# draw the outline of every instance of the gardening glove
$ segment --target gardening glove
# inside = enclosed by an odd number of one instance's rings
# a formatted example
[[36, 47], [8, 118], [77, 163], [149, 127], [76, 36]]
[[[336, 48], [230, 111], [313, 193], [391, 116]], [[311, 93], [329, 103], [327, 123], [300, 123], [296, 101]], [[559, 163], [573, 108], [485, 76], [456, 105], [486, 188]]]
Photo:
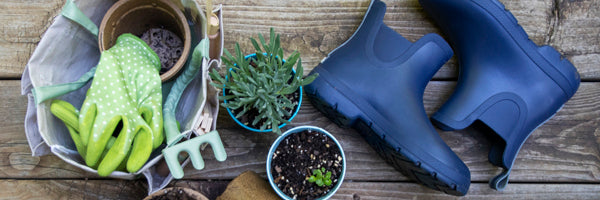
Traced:
[[68, 102], [61, 100], [53, 100], [51, 105], [50, 110], [55, 116], [64, 122], [67, 128], [79, 154], [84, 158], [86, 153], [85, 154], [86, 149], [81, 140], [79, 132], [79, 122], [78, 120], [79, 112], [73, 105]]
[[[130, 172], [135, 172], [143, 166], [150, 156], [151, 152], [163, 142], [163, 122], [161, 114], [162, 104], [161, 82], [158, 71], [162, 67], [158, 57], [147, 44], [132, 34], [124, 34], [119, 36], [114, 46], [102, 53], [92, 84], [86, 95], [79, 117], [79, 134], [83, 146], [87, 146], [85, 153], [85, 163], [91, 167], [97, 167], [99, 176], [107, 176], [126, 160], [126, 169]], [[111, 141], [111, 136], [117, 137]]]

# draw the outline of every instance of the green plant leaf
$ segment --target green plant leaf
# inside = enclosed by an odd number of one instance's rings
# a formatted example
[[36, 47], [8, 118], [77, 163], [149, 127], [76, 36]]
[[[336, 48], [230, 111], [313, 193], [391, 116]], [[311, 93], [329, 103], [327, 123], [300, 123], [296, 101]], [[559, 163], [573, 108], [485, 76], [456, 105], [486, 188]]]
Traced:
[[332, 180], [330, 179], [326, 179], [325, 178], [324, 183], [326, 186], [331, 186], [332, 182]]
[[240, 112], [236, 114], [235, 118], [239, 118], [238, 119], [244, 115], [248, 110], [248, 109], [247, 107], [243, 107], [242, 111], [240, 111]]
[[[278, 54], [280, 50], [281, 52], [281, 49], [277, 49], [280, 47], [280, 35], [278, 34], [276, 34], [274, 42], [273, 49], [272, 53], [277, 54]], [[271, 28], [272, 35], [273, 35], [275, 34], [273, 28]], [[270, 36], [272, 37], [274, 36]], [[283, 55], [282, 53], [281, 55]]]
[[320, 187], [322, 187], [324, 184], [323, 180], [321, 179], [317, 179], [315, 183]]
[[227, 62], [231, 64], [228, 65], [233, 65], [234, 62], [232, 62], [235, 57], [233, 56], [232, 55], [227, 49], [224, 49], [224, 52], [226, 56], [225, 55], [224, 59], [226, 62], [227, 64]]
[[260, 33], [259, 32], [258, 36], [262, 46], [264, 47], [265, 51], [268, 51], [266, 47], [267, 47], [265, 40], [262, 34]]
[[280, 48], [278, 52], [276, 52], [278, 57], [278, 58], [282, 59], [284, 55], [283, 49]]
[[308, 180], [310, 183], [314, 183], [316, 181], [316, 177], [314, 176], [310, 176]]
[[256, 51], [256, 52], [260, 52], [262, 51], [258, 43], [254, 38], [250, 38], [251, 41], [253, 46], [254, 46], [254, 47]]
[[279, 94], [284, 95], [286, 95], [294, 93], [298, 88], [293, 86], [289, 86], [284, 88], [279, 92]]
[[304, 70], [302, 66], [302, 61], [300, 57], [298, 60], [296, 71], [296, 78], [297, 76], [299, 80], [300, 79], [303, 77]]
[[309, 84], [313, 82], [318, 76], [318, 73], [314, 73], [316, 74], [312, 74], [306, 77], [301, 81], [300, 85], [304, 86]]
[[244, 56], [241, 51], [240, 48], [239, 44], [237, 43], [236, 42], [235, 49], [236, 55], [238, 59], [237, 59], [236, 63], [243, 63], [243, 61], [244, 59], [245, 61]]
[[274, 53], [274, 48], [277, 46], [273, 44], [276, 44], [275, 40], [275, 36], [274, 29], [272, 28], [270, 28], [270, 34], [269, 43], [270, 47], [269, 49], [269, 53]]
[[235, 95], [227, 95], [225, 96], [219, 96], [219, 100], [228, 100], [232, 99], [236, 97]]
[[257, 52], [256, 54], [256, 58], [251, 58], [255, 65], [259, 66], [259, 70], [260, 70], [261, 64], [265, 64], [261, 61], [264, 60], [265, 60], [265, 55], [263, 53]]
[[272, 122], [271, 121], [270, 125], [272, 128], [272, 132], [273, 132], [279, 135], [282, 135], [282, 133], [279, 127], [278, 128], [279, 124]]
[[225, 87], [224, 84], [216, 83], [214, 82], [210, 82], [210, 84], [219, 89], [223, 89]]

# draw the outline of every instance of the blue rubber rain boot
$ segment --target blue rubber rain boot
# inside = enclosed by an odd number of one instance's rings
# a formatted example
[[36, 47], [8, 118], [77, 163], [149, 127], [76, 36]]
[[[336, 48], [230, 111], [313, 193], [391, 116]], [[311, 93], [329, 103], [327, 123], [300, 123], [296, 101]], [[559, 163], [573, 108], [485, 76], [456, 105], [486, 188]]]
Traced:
[[433, 123], [445, 130], [463, 129], [477, 121], [482, 122], [492, 130], [494, 137], [488, 160], [493, 164], [503, 168], [503, 172], [490, 181], [490, 187], [501, 191], [508, 182], [508, 177], [518, 152], [526, 139], [534, 130], [558, 111], [567, 100], [571, 98], [579, 87], [580, 78], [574, 66], [550, 46], [538, 46], [528, 39], [528, 36], [510, 12], [497, 0], [419, 0], [424, 9], [437, 23], [455, 51], [458, 58], [460, 69], [458, 84], [453, 94], [447, 101], [432, 117]]
[[355, 127], [372, 147], [390, 164], [407, 176], [431, 188], [455, 195], [465, 195], [470, 185], [470, 173], [467, 167], [445, 143], [436, 131], [425, 112], [423, 102], [424, 89], [435, 73], [453, 54], [451, 48], [440, 36], [433, 34], [426, 35], [413, 44], [383, 23], [386, 5], [378, 0], [374, 0], [371, 4], [360, 26], [350, 39], [328, 55], [311, 73], [319, 73], [319, 77], [311, 84], [305, 87], [306, 91], [312, 103], [328, 117], [339, 125]]

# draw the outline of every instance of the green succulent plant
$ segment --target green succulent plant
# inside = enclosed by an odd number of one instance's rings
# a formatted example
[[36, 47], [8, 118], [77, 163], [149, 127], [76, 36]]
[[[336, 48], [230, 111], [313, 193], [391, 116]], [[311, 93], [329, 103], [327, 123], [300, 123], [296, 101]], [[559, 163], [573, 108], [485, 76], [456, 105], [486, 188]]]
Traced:
[[326, 171], [325, 168], [322, 167], [321, 169], [317, 169], [313, 170], [313, 172], [312, 176], [310, 176], [308, 180], [310, 183], [314, 183], [318, 185], [320, 187], [329, 186], [332, 184], [331, 175], [332, 175], [331, 171]]
[[[304, 78], [300, 55], [296, 50], [284, 61], [283, 49], [280, 46], [280, 37], [271, 27], [270, 32], [269, 44], [266, 42], [262, 34], [258, 35], [260, 45], [255, 38], [250, 38], [256, 52], [254, 57], [245, 58], [245, 54], [241, 51], [238, 42], [235, 46], [235, 56], [225, 49], [225, 55], [222, 59], [226, 67], [225, 75], [220, 74], [215, 68], [209, 73], [214, 82], [211, 84], [218, 88], [226, 90], [227, 94], [218, 98], [227, 102], [223, 104], [223, 106], [233, 111], [238, 119], [246, 113], [259, 113], [252, 122], [249, 122], [251, 126], [259, 128], [260, 130], [271, 129], [274, 133], [282, 134], [279, 128], [279, 124], [288, 123], [297, 102], [292, 102], [287, 96], [299, 90], [299, 87], [311, 83], [317, 77], [317, 73]], [[296, 65], [295, 73], [293, 69]], [[259, 122], [263, 122], [259, 127]]]

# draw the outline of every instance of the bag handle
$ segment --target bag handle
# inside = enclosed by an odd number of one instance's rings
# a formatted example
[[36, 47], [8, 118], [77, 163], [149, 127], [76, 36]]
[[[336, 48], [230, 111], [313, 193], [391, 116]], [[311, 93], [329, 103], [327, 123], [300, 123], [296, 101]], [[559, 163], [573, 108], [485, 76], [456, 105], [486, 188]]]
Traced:
[[[80, 77], [77, 81], [69, 83], [58, 84], [46, 86], [37, 87], [32, 89], [32, 93], [34, 97], [35, 104], [39, 104], [44, 101], [66, 94], [79, 89], [85, 85], [93, 78], [95, 73], [96, 67], [94, 67]], [[61, 12], [61, 15], [70, 20], [82, 26], [97, 38], [99, 30], [95, 23], [92, 22], [77, 6], [72, 0], [67, 0]]]
[[74, 82], [58, 84], [45, 86], [36, 87], [32, 88], [32, 92], [34, 99], [36, 105], [49, 99], [55, 98], [79, 89], [88, 83], [94, 76], [97, 67], [93, 67], [87, 72], [81, 76], [78, 80]]
[[75, 22], [83, 27], [95, 36], [98, 37], [99, 29], [94, 22], [92, 22], [90, 18], [89, 18], [77, 7], [73, 1], [74, 0], [67, 0], [62, 10], [61, 15]]

